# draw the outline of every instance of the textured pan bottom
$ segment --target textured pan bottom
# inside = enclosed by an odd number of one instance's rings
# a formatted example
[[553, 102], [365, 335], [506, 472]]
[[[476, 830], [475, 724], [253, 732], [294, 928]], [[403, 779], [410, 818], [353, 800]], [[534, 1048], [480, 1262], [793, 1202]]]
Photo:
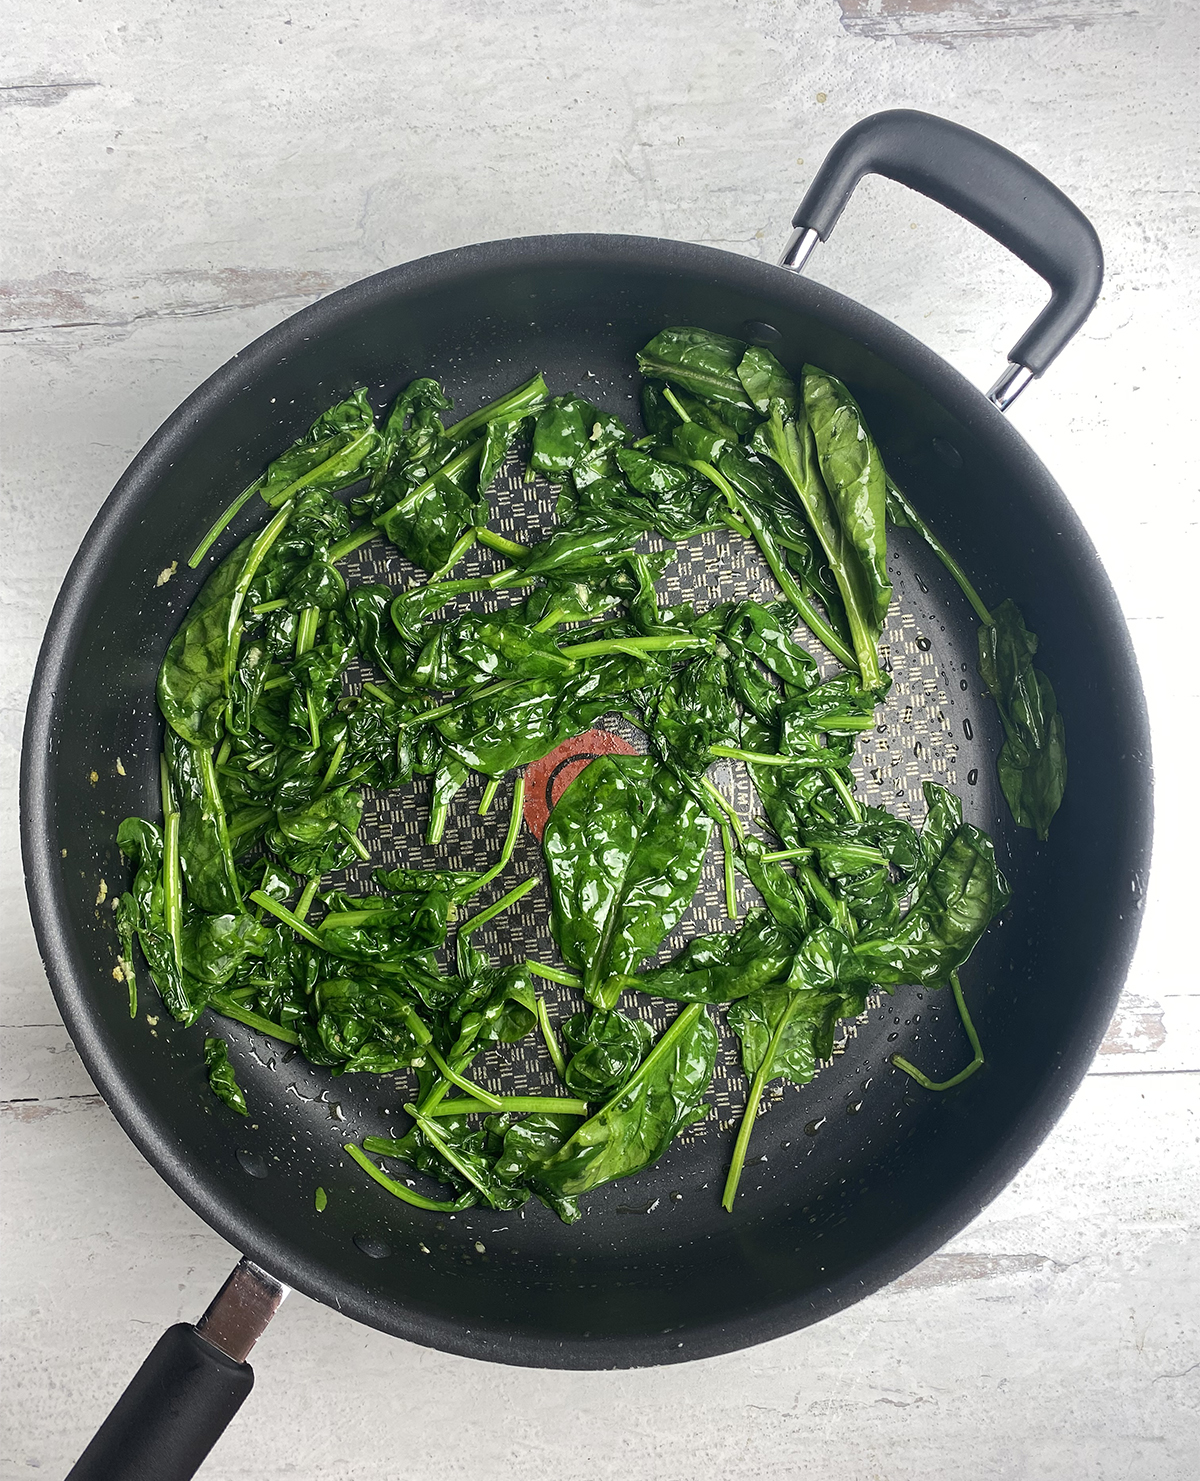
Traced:
[[[917, 609], [926, 583], [904, 572], [893, 553], [895, 592], [881, 646], [882, 661], [894, 681], [873, 733], [860, 742], [854, 766], [857, 795], [919, 825], [925, 813], [922, 785], [928, 779], [968, 793], [988, 761], [977, 752], [972, 725], [954, 712], [979, 682], [959, 664], [951, 666], [936, 624]], [[373, 868], [410, 866], [484, 870], [495, 861], [504, 834], [513, 781], [506, 779], [486, 818], [477, 816], [484, 781], [474, 774], [453, 802], [442, 842], [435, 848], [425, 844], [431, 780], [421, 777], [408, 787], [366, 794], [361, 834], [371, 853], [371, 863], [337, 876], [358, 888], [369, 887]], [[701, 610], [721, 601], [749, 598], [776, 602], [781, 592], [755, 546], [723, 530], [682, 542], [657, 589], [663, 605], [691, 601]], [[474, 944], [500, 963], [527, 958], [562, 967], [549, 927], [548, 882], [473, 935]], [[492, 487], [492, 527], [510, 539], [533, 544], [553, 525], [554, 491], [543, 478], [525, 483], [523, 461], [514, 457]], [[472, 1066], [471, 1076], [500, 1095], [562, 1093], [540, 1037], [532, 1033], [521, 1042], [494, 1047]], [[727, 914], [720, 837], [716, 834], [692, 905], [660, 951], [659, 961], [669, 960], [693, 935], [732, 928]], [[709, 1098], [716, 1112], [680, 1138], [685, 1141], [733, 1127], [745, 1102], [746, 1084], [734, 1037], [720, 1023], [722, 1042]], [[343, 564], [349, 583], [382, 582], [399, 591], [426, 579], [382, 537], [362, 547]], [[531, 874], [546, 879], [539, 841], [526, 825], [505, 875], [471, 905], [478, 910]], [[755, 832], [756, 799], [745, 767], [724, 761], [709, 774]], [[677, 1005], [631, 992], [621, 1007], [661, 1030], [675, 1016]], [[559, 1024], [582, 1006], [577, 990], [540, 982], [552, 1021]], [[489, 550], [476, 546], [454, 571], [455, 578], [488, 575], [506, 563]], [[612, 713], [596, 725], [641, 752], [646, 739], [625, 719]], [[837, 670], [837, 663], [801, 625], [799, 635], [827, 675]], [[510, 592], [468, 599], [476, 611], [496, 610], [522, 598]], [[526, 795], [527, 823], [561, 794], [551, 767], [552, 796]], [[739, 913], [762, 901], [747, 879], [738, 875]], [[833, 1052], [839, 1055], [857, 1034], [857, 1022], [846, 1022]], [[409, 1077], [394, 1079], [397, 1103], [409, 1099]], [[776, 1085], [765, 1100], [765, 1110], [791, 1092]], [[592, 749], [587, 741], [560, 748], [573, 758]], [[874, 996], [863, 1018], [878, 1010], [880, 997]]]

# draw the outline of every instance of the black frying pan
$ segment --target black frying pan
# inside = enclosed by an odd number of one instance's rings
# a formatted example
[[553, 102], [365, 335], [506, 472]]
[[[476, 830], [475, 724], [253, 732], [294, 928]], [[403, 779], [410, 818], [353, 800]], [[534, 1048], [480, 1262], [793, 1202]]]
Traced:
[[[171, 1329], [72, 1475], [189, 1477], [251, 1387], [245, 1355], [286, 1284], [397, 1336], [478, 1358], [544, 1367], [600, 1368], [684, 1361], [768, 1340], [835, 1312], [905, 1272], [967, 1223], [1027, 1159], [1068, 1103], [1109, 1020], [1134, 943], [1151, 825], [1147, 726], [1139, 678], [1115, 596], [1071, 507], [999, 409], [1065, 345], [1096, 299], [1102, 266], [1094, 231], [1063, 195], [1021, 161], [975, 134], [919, 113], [885, 113], [861, 123], [835, 147], [795, 218], [791, 265], [831, 229], [860, 175], [875, 170], [920, 190], [988, 230], [1047, 279], [1053, 295], [988, 399], [917, 341], [858, 304], [781, 268], [678, 242], [619, 236], [555, 236], [500, 242], [439, 254], [357, 283], [288, 319], [215, 374], [155, 433], [101, 509], [56, 603], [33, 684], [22, 765], [23, 846], [35, 930], [58, 1003], [87, 1068], [125, 1130], [181, 1198], [248, 1256], [202, 1326]], [[540, 368], [554, 390], [582, 387], [599, 404], [631, 416], [635, 350], [666, 324], [694, 324], [770, 344], [792, 369], [809, 359], [844, 379], [860, 399], [892, 473], [960, 557], [988, 601], [1012, 595], [1035, 630], [1065, 718], [1071, 771], [1065, 802], [1045, 846], [1013, 826], [994, 782], [999, 723], [975, 673], [975, 620], [928, 552], [897, 531], [892, 554], [898, 609], [888, 636], [896, 681], [881, 785], [904, 801], [927, 773], [930, 734], [970, 817], [992, 831], [1015, 891], [1012, 911], [985, 936], [965, 975], [988, 1066], [950, 1094], [925, 1094], [886, 1062], [899, 1049], [940, 1077], [965, 1058], [952, 1003], [903, 992], [875, 1007], [817, 1082], [776, 1102], [756, 1133], [755, 1156], [732, 1216], [717, 1201], [730, 1141], [719, 1129], [739, 1107], [718, 1093], [713, 1129], [676, 1147], [653, 1169], [592, 1195], [585, 1220], [569, 1229], [540, 1207], [516, 1215], [473, 1209], [453, 1220], [402, 1206], [347, 1163], [342, 1142], [388, 1131], [402, 1095], [389, 1083], [280, 1064], [250, 1030], [228, 1034], [255, 1115], [243, 1123], [206, 1093], [199, 1038], [150, 1006], [133, 1022], [111, 973], [117, 947], [109, 912], [94, 905], [99, 881], [125, 878], [113, 835], [122, 815], [155, 813], [160, 732], [153, 683], [165, 646], [205, 575], [179, 565], [219, 508], [328, 404], [363, 383], [380, 403], [418, 373], [443, 379], [467, 410]], [[496, 527], [513, 529], [519, 516], [501, 500]], [[247, 509], [217, 556], [257, 518]], [[313, 1207], [317, 1184], [331, 1194], [323, 1214]]]

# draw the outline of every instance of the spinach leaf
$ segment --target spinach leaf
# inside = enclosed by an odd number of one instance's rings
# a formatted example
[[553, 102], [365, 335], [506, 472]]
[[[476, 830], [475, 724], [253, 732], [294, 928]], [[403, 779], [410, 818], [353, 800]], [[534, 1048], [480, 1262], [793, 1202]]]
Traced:
[[990, 621], [979, 628], [979, 670], [999, 709], [1006, 736], [998, 762], [1001, 787], [1017, 825], [1034, 830], [1041, 841], [1047, 840], [1050, 822], [1060, 806], [1067, 779], [1064, 725], [1049, 678], [1031, 663], [1038, 648], [1038, 637], [1026, 628], [1019, 608], [1007, 599], [993, 610]]
[[731, 695], [726, 661], [714, 655], [705, 655], [680, 669], [658, 691], [656, 701], [648, 711], [649, 731], [654, 749], [662, 761], [686, 776], [700, 777], [712, 762], [710, 745], [736, 746], [738, 737], [738, 722]]
[[324, 950], [339, 958], [366, 963], [393, 963], [442, 945], [445, 941], [452, 898], [446, 888], [434, 884], [423, 894], [405, 894], [396, 902], [381, 902], [374, 908], [331, 911], [320, 924], [318, 932]]
[[348, 486], [370, 469], [369, 455], [378, 448], [379, 438], [374, 426], [374, 414], [366, 398], [365, 390], [361, 388], [321, 415], [303, 436], [268, 466], [260, 492], [265, 503], [272, 508], [278, 508], [304, 488], [318, 486], [330, 492]]
[[668, 381], [690, 393], [712, 408], [739, 434], [749, 433], [759, 418], [736, 372], [747, 348], [742, 341], [694, 327], [675, 327], [662, 330], [637, 355], [639, 370], [648, 378]]
[[210, 1087], [215, 1095], [234, 1111], [243, 1116], [248, 1116], [248, 1108], [244, 1093], [238, 1083], [228, 1056], [227, 1046], [222, 1038], [209, 1036], [205, 1038], [204, 1048], [205, 1060], [208, 1070]]
[[199, 909], [218, 913], [241, 910], [241, 892], [232, 853], [227, 824], [212, 754], [205, 746], [190, 746], [169, 729], [165, 739], [166, 757], [180, 814], [180, 861], [189, 898]]
[[[581, 1123], [581, 1117], [557, 1112], [540, 1112], [525, 1117], [511, 1125], [504, 1135], [503, 1147], [495, 1163], [495, 1174], [504, 1181], [515, 1184], [530, 1182], [533, 1170], [561, 1148]], [[577, 1198], [534, 1187], [534, 1193], [566, 1223], [576, 1222], [581, 1216]]]
[[1017, 825], [1034, 830], [1041, 841], [1046, 841], [1050, 822], [1060, 806], [1066, 782], [1065, 730], [1049, 678], [1031, 665], [1038, 648], [1038, 637], [1026, 628], [1020, 609], [1008, 598], [990, 613], [960, 565], [899, 488], [889, 480], [887, 490], [887, 514], [893, 524], [914, 529], [927, 543], [965, 595], [982, 622], [979, 632], [979, 669], [999, 709], [1006, 737], [998, 763], [1002, 790]]
[[472, 769], [494, 778], [546, 755], [559, 743], [588, 728], [600, 716], [626, 702], [641, 689], [664, 676], [652, 653], [634, 656], [616, 653], [588, 661], [582, 672], [562, 680], [540, 679], [507, 681], [481, 693], [435, 721], [449, 751]]
[[598, 1102], [626, 1081], [645, 1055], [654, 1036], [650, 1025], [641, 1020], [629, 1018], [615, 1009], [601, 1009], [588, 1013], [576, 1013], [562, 1025], [562, 1033], [571, 1057], [563, 1077], [565, 1085], [575, 1095], [587, 1101]]
[[680, 1002], [727, 1003], [762, 990], [766, 985], [786, 980], [797, 948], [791, 933], [781, 927], [767, 910], [756, 908], [749, 911], [737, 930], [692, 938], [677, 957], [667, 966], [653, 969], [630, 981], [642, 992]]
[[540, 632], [524, 623], [519, 613], [485, 617], [472, 614], [428, 627], [425, 642], [409, 676], [412, 682], [424, 688], [451, 689], [491, 679], [561, 677], [572, 667], [572, 660], [560, 653], [552, 633]]
[[914, 874], [911, 904], [902, 921], [886, 935], [861, 939], [853, 945], [856, 975], [877, 985], [915, 984], [932, 986], [945, 985], [951, 974], [966, 961], [989, 923], [1008, 905], [1011, 891], [997, 865], [991, 839], [972, 825], [960, 822], [948, 829], [961, 805], [941, 788], [927, 782], [925, 795], [934, 803], [921, 838], [923, 860]]
[[782, 862], [771, 857], [761, 840], [751, 837], [744, 840], [738, 863], [762, 896], [767, 909], [775, 922], [789, 934], [803, 935], [809, 927], [810, 911], [802, 885], [787, 871]]
[[181, 966], [167, 920], [163, 879], [164, 841], [163, 832], [157, 825], [135, 817], [124, 819], [118, 828], [117, 839], [119, 850], [135, 864], [135, 875], [132, 887], [122, 898], [135, 923], [139, 942], [153, 980], [169, 1012], [178, 1020], [189, 1025], [198, 1018], [202, 1008], [193, 1003], [184, 985]]
[[842, 382], [811, 365], [805, 365], [803, 381], [804, 406], [814, 437], [819, 467], [847, 544], [858, 558], [872, 602], [875, 621], [882, 627], [890, 603], [891, 587], [886, 564], [886, 479], [880, 454], [866, 426], [859, 406]]
[[575, 394], [551, 398], [539, 415], [534, 428], [531, 463], [535, 469], [551, 478], [560, 480], [586, 458], [591, 449], [593, 432], [600, 424], [600, 414], [594, 406]]
[[211, 914], [196, 911], [184, 924], [182, 936], [182, 956], [184, 972], [207, 988], [221, 987], [228, 982], [248, 955], [261, 955], [271, 931], [251, 917], [243, 914]]
[[486, 500], [480, 497], [475, 466], [485, 450], [482, 438], [453, 453], [423, 481], [409, 488], [391, 472], [384, 478], [379, 491], [379, 503], [386, 506], [375, 518], [375, 523], [412, 563], [431, 573], [442, 568], [465, 530], [485, 524], [488, 516]]
[[865, 1002], [866, 990], [842, 984], [850, 945], [837, 931], [819, 927], [806, 940], [794, 960], [786, 984], [767, 986], [735, 1003], [728, 1012], [728, 1021], [742, 1043], [743, 1066], [752, 1080], [723, 1195], [723, 1207], [732, 1210], [754, 1123], [766, 1084], [782, 1076], [797, 1084], [809, 1083], [816, 1071], [817, 1060], [831, 1054], [835, 1024], [841, 1016], [857, 1016]]
[[554, 1154], [530, 1170], [531, 1185], [548, 1193], [575, 1197], [614, 1179], [641, 1171], [658, 1159], [681, 1129], [708, 1113], [701, 1103], [711, 1081], [717, 1048], [717, 1035], [702, 1003], [685, 1006], [623, 1086], [597, 1113], [582, 1124]]
[[290, 518], [294, 505], [286, 502], [262, 531], [244, 540], [208, 578], [169, 645], [158, 676], [157, 693], [160, 709], [172, 729], [189, 744], [212, 747], [222, 739], [224, 714], [229, 698], [232, 674], [236, 666], [232, 652], [243, 604], [257, 570]]
[[543, 844], [553, 896], [551, 928], [565, 961], [584, 972], [584, 996], [599, 1007], [613, 1007], [620, 993], [621, 979], [658, 946], [678, 922], [694, 894], [712, 830], [712, 821], [699, 802], [670, 775], [646, 757], [604, 756], [591, 763], [561, 796], [544, 829]]
[[885, 486], [882, 465], [851, 398], [839, 382], [812, 367], [806, 367], [803, 400], [779, 363], [765, 349], [753, 352], [758, 366], [771, 365], [767, 380], [771, 388], [768, 418], [756, 429], [751, 446], [756, 453], [775, 462], [782, 469], [822, 549], [840, 594], [864, 688], [877, 689], [882, 678], [876, 649], [891, 592], [886, 576], [886, 527]]
[[359, 855], [352, 841], [361, 820], [362, 808], [361, 794], [352, 787], [332, 788], [299, 806], [282, 808], [277, 813], [276, 824], [266, 835], [267, 846], [287, 868], [304, 877], [318, 877], [349, 862]]

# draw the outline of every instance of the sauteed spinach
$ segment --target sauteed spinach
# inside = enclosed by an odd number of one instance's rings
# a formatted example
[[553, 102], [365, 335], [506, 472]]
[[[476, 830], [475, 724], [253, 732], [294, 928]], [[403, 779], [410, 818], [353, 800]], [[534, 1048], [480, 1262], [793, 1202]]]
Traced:
[[[570, 1222], [589, 1190], [647, 1167], [706, 1109], [722, 1012], [738, 1040], [750, 1088], [723, 1198], [731, 1209], [759, 1105], [771, 1080], [809, 1081], [832, 1052], [838, 1022], [859, 1015], [873, 990], [951, 984], [976, 1056], [953, 1084], [983, 1063], [957, 973], [1009, 896], [988, 837], [963, 820], [958, 798], [929, 781], [921, 829], [857, 797], [851, 761], [891, 683], [878, 647], [890, 598], [886, 524], [914, 527], [943, 559], [980, 616], [980, 671], [1004, 718], [1000, 781], [1017, 822], [1045, 837], [1065, 784], [1063, 729], [1048, 679], [1031, 665], [1037, 642], [1010, 601], [988, 612], [960, 569], [887, 475], [856, 400], [835, 377], [808, 365], [795, 380], [769, 351], [697, 328], [666, 328], [639, 353], [645, 436], [575, 394], [552, 396], [541, 376], [448, 426], [448, 395], [428, 377], [409, 384], [380, 424], [361, 388], [327, 411], [222, 514], [191, 559], [194, 566], [256, 492], [269, 517], [215, 567], [168, 647], [157, 685], [167, 729], [161, 769], [163, 823], [127, 818], [117, 836], [135, 877], [116, 905], [120, 973], [137, 1008], [133, 937], [169, 1012], [191, 1025], [207, 1008], [287, 1044], [330, 1072], [409, 1075], [408, 1131], [346, 1149], [381, 1186], [420, 1209], [515, 1208], [535, 1195]], [[601, 756], [574, 778], [551, 811], [542, 837], [554, 937], [562, 962], [491, 962], [474, 944], [474, 931], [542, 882], [532, 875], [480, 910], [471, 901], [507, 872], [524, 822], [524, 768], [611, 712], [633, 717], [646, 738], [646, 754]], [[488, 779], [480, 814], [507, 795], [496, 863], [489, 870], [375, 869], [373, 888], [343, 887], [330, 874], [371, 858], [359, 834], [364, 792], [430, 778], [429, 843], [436, 843], [471, 771]], [[783, 599], [662, 607], [656, 586], [679, 540], [720, 529], [758, 546]], [[531, 470], [558, 485], [558, 529], [526, 547], [489, 529], [488, 490], [501, 463], [524, 436]], [[539, 1032], [562, 1092], [504, 1097], [484, 1088], [474, 1066], [483, 1051]], [[723, 850], [731, 929], [692, 938], [671, 962], [647, 965], [690, 906], [715, 833]], [[340, 562], [376, 534], [388, 538], [423, 576], [404, 588], [348, 584]], [[720, 757], [747, 768], [761, 816], [743, 817], [705, 774]], [[213, 1091], [236, 1113], [248, 1113], [222, 1038], [207, 1036], [203, 1047]], [[682, 1005], [656, 1041], [647, 1023], [620, 1010], [640, 994]], [[556, 1034], [538, 987], [548, 981], [579, 990], [579, 1009]], [[455, 581], [453, 569], [476, 542], [498, 554], [496, 574]], [[426, 1197], [371, 1159], [392, 1158], [442, 1184], [446, 1196]], [[822, 668], [797, 635], [800, 620], [833, 658]], [[737, 919], [739, 872], [762, 900]], [[460, 604], [483, 591], [506, 603], [484, 615]], [[894, 1063], [930, 1089], [943, 1089], [899, 1057]]]

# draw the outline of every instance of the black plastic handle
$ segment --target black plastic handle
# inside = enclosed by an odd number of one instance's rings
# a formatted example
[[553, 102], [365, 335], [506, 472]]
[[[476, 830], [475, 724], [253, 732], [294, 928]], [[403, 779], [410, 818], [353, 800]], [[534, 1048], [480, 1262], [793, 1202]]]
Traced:
[[1010, 352], [1009, 359], [1040, 376], [1083, 324], [1099, 294], [1104, 271], [1100, 242], [1090, 222], [1060, 190], [1019, 157], [977, 133], [935, 116], [912, 110], [893, 110], [874, 114], [855, 125], [838, 140], [817, 173], [792, 221], [796, 229], [813, 229], [826, 241], [860, 179], [869, 172], [889, 177], [933, 199], [985, 231], [1037, 272], [1051, 288], [1051, 300]]
[[202, 1338], [193, 1326], [181, 1323], [166, 1330], [68, 1476], [67, 1481], [190, 1481], [253, 1387], [253, 1371], [248, 1363], [235, 1361]]

